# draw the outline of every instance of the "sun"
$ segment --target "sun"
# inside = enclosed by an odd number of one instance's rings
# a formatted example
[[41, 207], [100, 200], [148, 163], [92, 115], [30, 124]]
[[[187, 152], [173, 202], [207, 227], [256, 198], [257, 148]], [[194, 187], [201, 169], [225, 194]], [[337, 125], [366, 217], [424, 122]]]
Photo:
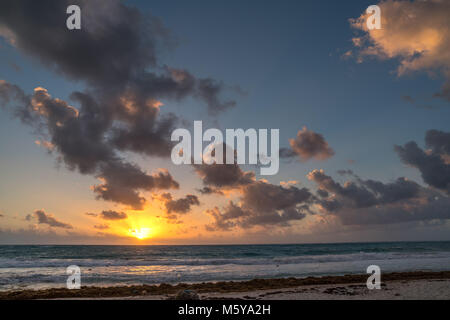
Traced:
[[129, 233], [134, 237], [140, 240], [146, 239], [150, 237], [151, 233], [151, 229], [149, 228], [140, 228], [136, 229], [129, 229]]

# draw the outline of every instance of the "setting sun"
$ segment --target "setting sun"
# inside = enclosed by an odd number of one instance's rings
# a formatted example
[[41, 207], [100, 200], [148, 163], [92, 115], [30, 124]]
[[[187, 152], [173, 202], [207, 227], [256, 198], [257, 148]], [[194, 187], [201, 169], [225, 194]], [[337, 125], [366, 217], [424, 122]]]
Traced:
[[130, 229], [129, 232], [132, 236], [137, 238], [138, 239], [142, 240], [150, 237], [151, 231], [151, 229], [149, 228], [141, 228], [139, 229]]

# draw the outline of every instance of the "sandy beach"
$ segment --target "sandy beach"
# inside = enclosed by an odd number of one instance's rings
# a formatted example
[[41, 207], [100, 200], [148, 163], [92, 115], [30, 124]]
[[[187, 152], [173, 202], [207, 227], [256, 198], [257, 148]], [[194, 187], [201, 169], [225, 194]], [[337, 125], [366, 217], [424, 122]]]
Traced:
[[366, 286], [367, 275], [354, 275], [319, 277], [271, 279], [256, 279], [248, 281], [209, 282], [189, 284], [182, 283], [175, 285], [166, 284], [154, 285], [103, 287], [83, 287], [78, 290], [70, 290], [63, 288], [57, 289], [35, 290], [12, 291], [0, 293], [0, 299], [87, 299], [115, 299], [138, 300], [160, 300], [175, 299], [178, 292], [188, 289], [197, 292], [202, 300], [222, 299], [251, 300], [325, 300], [349, 299], [353, 300], [382, 299], [450, 299], [450, 270], [441, 272], [411, 272], [391, 273], [383, 275], [381, 289], [369, 290]]
[[[393, 281], [386, 284], [379, 290], [369, 290], [365, 285], [353, 284], [331, 285], [303, 286], [292, 288], [276, 290], [256, 290], [243, 293], [211, 294], [200, 295], [202, 299], [235, 299], [268, 300], [369, 300], [414, 300], [418, 299], [423, 300], [446, 300], [450, 299], [450, 280], [415, 280]], [[141, 300], [141, 297], [136, 298]]]

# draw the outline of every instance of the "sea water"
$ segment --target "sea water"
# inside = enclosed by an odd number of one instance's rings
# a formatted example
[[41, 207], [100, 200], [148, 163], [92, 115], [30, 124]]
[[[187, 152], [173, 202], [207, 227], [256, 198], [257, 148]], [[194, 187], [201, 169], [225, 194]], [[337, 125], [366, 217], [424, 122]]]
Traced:
[[81, 267], [81, 285], [102, 286], [117, 285], [192, 282], [233, 280], [247, 280], [257, 278], [304, 277], [311, 276], [354, 274], [364, 274], [368, 266], [374, 264], [380, 266], [382, 272], [427, 270], [428, 271], [450, 270], [450, 242], [392, 242], [388, 243], [299, 244], [277, 245], [207, 245], [185, 246], [112, 246], [64, 245], [10, 245], [0, 246], [0, 290], [59, 287], [65, 287], [67, 278], [66, 268], [72, 264]]

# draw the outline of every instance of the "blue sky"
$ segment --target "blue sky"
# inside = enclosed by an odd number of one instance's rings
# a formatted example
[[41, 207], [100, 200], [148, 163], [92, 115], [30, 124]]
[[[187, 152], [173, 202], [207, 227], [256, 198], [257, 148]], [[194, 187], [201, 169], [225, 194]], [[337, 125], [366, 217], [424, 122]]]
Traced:
[[[422, 142], [425, 131], [432, 128], [444, 130], [448, 128], [449, 110], [445, 104], [430, 98], [432, 104], [441, 107], [438, 112], [411, 106], [403, 100], [402, 96], [430, 97], [441, 85], [442, 79], [431, 79], [426, 74], [420, 73], [400, 78], [395, 73], [396, 61], [379, 61], [375, 59], [359, 64], [353, 59], [342, 60], [342, 54], [352, 47], [351, 40], [354, 30], [350, 27], [348, 19], [357, 16], [373, 2], [366, 1], [325, 2], [321, 1], [285, 1], [278, 3], [267, 1], [229, 1], [221, 3], [212, 1], [197, 1], [190, 3], [179, 1], [169, 1], [153, 6], [136, 1], [137, 5], [160, 17], [179, 39], [179, 45], [170, 55], [169, 64], [177, 66], [188, 66], [198, 74], [206, 76], [214, 75], [228, 84], [240, 86], [249, 95], [238, 98], [238, 107], [224, 115], [220, 120], [222, 128], [281, 128], [280, 139], [282, 146], [303, 126], [322, 133], [336, 150], [336, 160], [321, 165], [334, 171], [348, 166], [347, 159], [356, 159], [355, 170], [367, 177], [375, 176], [386, 180], [407, 174], [417, 177], [413, 171], [403, 168], [393, 150], [393, 144], [401, 144], [411, 140]], [[297, 165], [298, 170], [309, 172], [309, 166]], [[199, 112], [195, 117], [204, 119]]]

